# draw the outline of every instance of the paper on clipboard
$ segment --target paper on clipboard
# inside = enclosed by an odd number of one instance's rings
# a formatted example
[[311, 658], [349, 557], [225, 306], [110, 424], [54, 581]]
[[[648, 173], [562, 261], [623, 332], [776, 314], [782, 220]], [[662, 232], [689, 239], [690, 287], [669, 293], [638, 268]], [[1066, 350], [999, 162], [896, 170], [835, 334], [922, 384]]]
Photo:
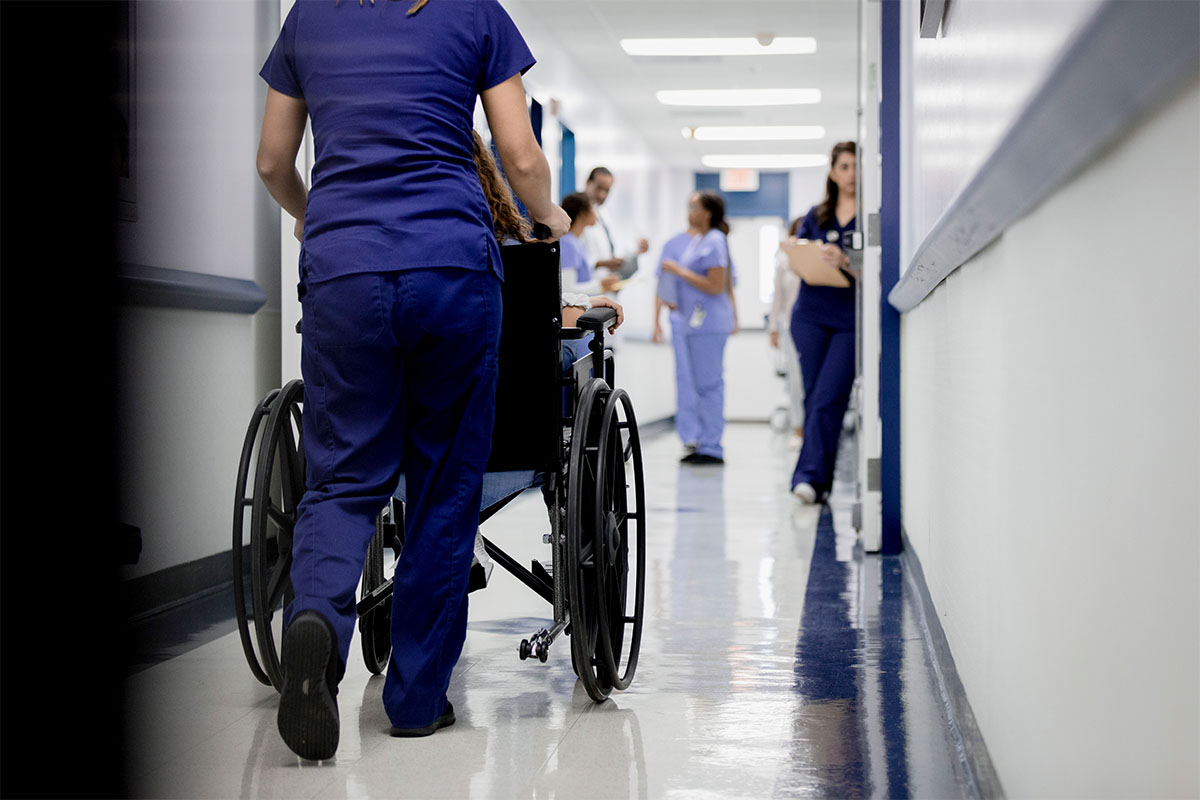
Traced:
[[802, 239], [788, 239], [781, 242], [780, 246], [788, 258], [790, 269], [809, 285], [847, 288], [852, 285], [846, 275], [840, 270], [826, 263], [821, 256], [820, 243]]

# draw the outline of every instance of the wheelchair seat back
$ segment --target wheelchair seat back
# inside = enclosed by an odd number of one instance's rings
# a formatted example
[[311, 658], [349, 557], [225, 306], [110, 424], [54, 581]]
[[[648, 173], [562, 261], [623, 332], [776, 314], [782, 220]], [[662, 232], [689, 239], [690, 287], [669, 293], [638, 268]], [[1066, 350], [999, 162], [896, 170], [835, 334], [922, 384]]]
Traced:
[[558, 243], [534, 243], [501, 247], [504, 268], [503, 311], [498, 366], [497, 404], [491, 454], [487, 468], [489, 472], [528, 470], [547, 472], [555, 469], [561, 456], [562, 428], [562, 387], [560, 330], [561, 326], [561, 280]]

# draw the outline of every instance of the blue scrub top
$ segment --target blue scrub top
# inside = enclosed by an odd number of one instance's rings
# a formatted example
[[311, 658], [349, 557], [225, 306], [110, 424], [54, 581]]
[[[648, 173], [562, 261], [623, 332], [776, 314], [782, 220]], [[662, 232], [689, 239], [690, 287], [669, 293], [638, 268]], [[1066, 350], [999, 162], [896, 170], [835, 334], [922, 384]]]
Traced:
[[588, 282], [591, 277], [591, 270], [584, 247], [580, 241], [575, 235], [568, 232], [560, 238], [560, 266], [561, 270], [575, 269], [578, 283], [582, 284]]
[[473, 158], [473, 114], [479, 93], [529, 69], [536, 62], [517, 29], [497, 0], [435, 0], [411, 17], [405, 15], [411, 3], [296, 0], [260, 74], [274, 90], [306, 101], [315, 143], [315, 161], [305, 220], [302, 266], [307, 281], [316, 282], [353, 273], [436, 267], [490, 268], [502, 278], [502, 266], [489, 211]]
[[[685, 333], [732, 333], [734, 321], [732, 303], [728, 292], [713, 295], [695, 288], [679, 279], [677, 308], [671, 312], [672, 322], [682, 326]], [[684, 250], [676, 260], [685, 268], [703, 276], [711, 269], [719, 267], [729, 269], [732, 281], [732, 269], [726, 236], [717, 229], [711, 229], [706, 234], [689, 237]]]
[[[795, 312], [806, 321], [840, 330], [855, 330], [855, 290], [853, 277], [850, 288], [823, 286], [812, 286], [801, 281], [802, 285], [797, 302]], [[817, 219], [817, 207], [813, 206], [805, 217], [796, 235], [798, 238], [835, 244], [844, 251], [848, 239], [847, 234], [856, 230], [856, 217], [851, 219], [845, 226], [839, 225], [834, 215], [825, 228], [821, 228]]]
[[677, 305], [678, 301], [679, 287], [683, 282], [678, 276], [669, 273], [664, 274], [662, 268], [662, 262], [668, 259], [679, 262], [693, 237], [686, 231], [675, 236], [665, 244], [659, 259], [656, 274], [658, 278], [658, 297], [668, 304]]

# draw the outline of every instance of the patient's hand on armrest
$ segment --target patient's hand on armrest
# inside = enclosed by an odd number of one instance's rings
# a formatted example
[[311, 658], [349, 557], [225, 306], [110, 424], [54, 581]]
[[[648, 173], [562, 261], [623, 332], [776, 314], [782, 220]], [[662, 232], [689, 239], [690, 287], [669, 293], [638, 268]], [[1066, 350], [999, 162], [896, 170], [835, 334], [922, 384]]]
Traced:
[[[615, 309], [617, 315], [614, 322], [609, 328], [609, 332], [614, 332], [623, 322], [623, 309], [621, 305], [602, 295], [589, 297], [591, 307], [609, 307]], [[562, 321], [563, 327], [577, 327], [578, 318], [587, 310], [581, 306], [573, 305], [565, 305], [562, 310]]]

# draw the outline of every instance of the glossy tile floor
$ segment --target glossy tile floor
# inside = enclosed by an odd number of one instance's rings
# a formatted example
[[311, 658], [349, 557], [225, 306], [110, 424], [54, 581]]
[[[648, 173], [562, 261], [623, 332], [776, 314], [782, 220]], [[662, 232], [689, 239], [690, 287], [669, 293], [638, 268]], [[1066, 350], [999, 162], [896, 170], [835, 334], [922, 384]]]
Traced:
[[[794, 452], [765, 425], [731, 425], [725, 434], [726, 467], [681, 467], [679, 442], [667, 433], [645, 443], [649, 524], [646, 625], [640, 664], [633, 687], [596, 706], [576, 684], [566, 637], [556, 642], [547, 664], [517, 659], [517, 644], [551, 618], [549, 606], [497, 567], [491, 586], [472, 595], [468, 639], [449, 691], [459, 722], [424, 740], [391, 739], [379, 698], [383, 678], [369, 675], [355, 645], [339, 697], [343, 733], [336, 759], [319, 764], [299, 761], [281, 742], [275, 728], [277, 694], [251, 677], [234, 632], [129, 675], [130, 739], [129, 785], [137, 797], [564, 797], [963, 797], [912, 599], [898, 559], [863, 554], [849, 523], [848, 484], [837, 485], [829, 508], [802, 507], [787, 492]], [[487, 535], [522, 562], [550, 556], [540, 537], [547, 523], [540, 493], [530, 491], [485, 525]], [[853, 448], [843, 447], [843, 473]]]

